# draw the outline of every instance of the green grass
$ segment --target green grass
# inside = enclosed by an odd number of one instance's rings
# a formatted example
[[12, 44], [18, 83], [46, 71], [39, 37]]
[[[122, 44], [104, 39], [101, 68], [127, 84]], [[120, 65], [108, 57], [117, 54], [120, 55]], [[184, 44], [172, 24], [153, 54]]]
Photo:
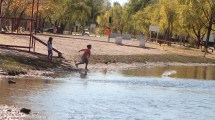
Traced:
[[188, 63], [211, 63], [215, 64], [215, 59], [201, 57], [191, 56], [186, 56], [170, 54], [164, 54], [160, 55], [110, 55], [99, 55], [93, 56], [90, 60], [91, 63], [108, 63], [106, 62], [113, 63], [119, 62], [124, 63], [133, 63], [138, 62], [142, 63], [149, 62], [166, 62], [164, 63], [171, 62]]
[[55, 62], [51, 62], [44, 59], [36, 58], [32, 58], [21, 56], [12, 56], [4, 55], [0, 55], [0, 68], [5, 72], [12, 75], [23, 74], [27, 73], [27, 72], [29, 69], [34, 70], [41, 70], [51, 68], [55, 68], [61, 65], [62, 63], [62, 61]]
[[[66, 69], [70, 70], [74, 68], [69, 63], [64, 60], [60, 59], [61, 60], [54, 59], [54, 61], [53, 62], [47, 61], [46, 56], [41, 57], [37, 58], [33, 58], [24, 56], [16, 56], [0, 55], [0, 68], [5, 72], [10, 75], [26, 74], [29, 70], [43, 70], [60, 68], [61, 69]], [[137, 63], [156, 62], [162, 62], [166, 63], [170, 62], [189, 63], [210, 63], [215, 64], [215, 59], [201, 57], [191, 56], [186, 56], [170, 54], [164, 54], [160, 55], [95, 55], [91, 56], [90, 60], [90, 64], [99, 63], [106, 63], [104, 64], [111, 63], [128, 63], [126, 64], [134, 63], [139, 62]]]

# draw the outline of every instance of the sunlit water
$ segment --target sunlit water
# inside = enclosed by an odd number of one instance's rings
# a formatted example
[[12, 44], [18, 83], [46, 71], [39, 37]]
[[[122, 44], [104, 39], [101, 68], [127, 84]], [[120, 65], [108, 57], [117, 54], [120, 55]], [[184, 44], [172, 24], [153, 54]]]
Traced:
[[79, 120], [214, 120], [215, 118], [215, 83], [214, 79], [215, 73], [215, 67], [184, 67], [170, 66], [168, 67], [157, 67], [115, 72], [97, 71], [99, 72], [89, 71], [86, 76], [83, 71], [79, 73], [70, 73], [65, 77], [61, 78], [35, 79], [16, 79], [17, 83], [13, 85], [9, 85], [5, 79], [0, 80], [0, 104], [14, 105], [18, 107], [24, 107], [32, 109], [32, 114], [35, 114], [35, 120], [39, 119], [44, 120], [44, 119], [53, 120], [72, 120], [70, 119]]

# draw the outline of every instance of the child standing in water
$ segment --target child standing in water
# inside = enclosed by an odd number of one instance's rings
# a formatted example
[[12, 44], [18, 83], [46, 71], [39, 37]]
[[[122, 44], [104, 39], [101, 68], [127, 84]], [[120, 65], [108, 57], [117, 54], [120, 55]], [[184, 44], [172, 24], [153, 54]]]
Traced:
[[90, 53], [91, 45], [87, 45], [87, 49], [78, 50], [80, 51], [78, 52], [84, 51], [83, 56], [82, 54], [81, 62], [75, 64], [77, 68], [79, 64], [87, 64], [85, 66], [85, 70], [89, 70], [87, 68], [89, 60], [87, 59], [90, 57], [91, 51]]
[[53, 38], [51, 37], [49, 37], [49, 39], [47, 43], [48, 53], [48, 60], [51, 61], [52, 61], [52, 54], [53, 56], [52, 49], [52, 42]]

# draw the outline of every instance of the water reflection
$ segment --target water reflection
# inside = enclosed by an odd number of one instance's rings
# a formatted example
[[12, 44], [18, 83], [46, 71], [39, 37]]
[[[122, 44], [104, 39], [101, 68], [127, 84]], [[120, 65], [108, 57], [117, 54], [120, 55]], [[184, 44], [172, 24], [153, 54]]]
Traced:
[[87, 71], [85, 69], [84, 71], [80, 70], [79, 72], [81, 80], [82, 79], [86, 79], [87, 77]]
[[138, 76], [155, 77], [162, 77], [163, 74], [167, 71], [175, 71], [175, 73], [170, 75], [169, 76], [169, 77], [180, 78], [197, 79], [211, 80], [215, 80], [215, 67], [213, 66], [163, 66], [161, 67], [153, 67], [138, 69], [128, 70], [122, 71], [122, 74], [129, 76]]
[[[0, 104], [13, 105], [18, 103], [21, 101], [29, 101], [30, 98], [26, 97], [29, 96], [33, 96], [41, 93], [44, 91], [45, 91], [51, 87], [53, 87], [54, 86], [50, 84], [59, 83], [58, 81], [52, 80], [44, 80], [32, 78], [28, 79], [23, 79], [25, 78], [20, 79], [20, 78], [13, 79], [9, 78], [11, 79], [1, 79], [0, 82]], [[14, 84], [9, 84], [8, 81], [11, 80], [16, 81], [16, 83]], [[18, 96], [20, 97], [17, 97]]]

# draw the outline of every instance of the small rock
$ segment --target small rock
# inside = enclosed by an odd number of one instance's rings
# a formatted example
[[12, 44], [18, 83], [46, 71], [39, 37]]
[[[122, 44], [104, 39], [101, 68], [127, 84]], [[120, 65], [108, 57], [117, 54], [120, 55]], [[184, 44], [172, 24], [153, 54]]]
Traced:
[[13, 110], [10, 109], [8, 110], [7, 111], [7, 112], [11, 112]]
[[8, 83], [11, 84], [16, 84], [16, 81], [12, 80], [9, 80]]
[[26, 108], [23, 108], [19, 111], [26, 114], [30, 114], [31, 110]]

